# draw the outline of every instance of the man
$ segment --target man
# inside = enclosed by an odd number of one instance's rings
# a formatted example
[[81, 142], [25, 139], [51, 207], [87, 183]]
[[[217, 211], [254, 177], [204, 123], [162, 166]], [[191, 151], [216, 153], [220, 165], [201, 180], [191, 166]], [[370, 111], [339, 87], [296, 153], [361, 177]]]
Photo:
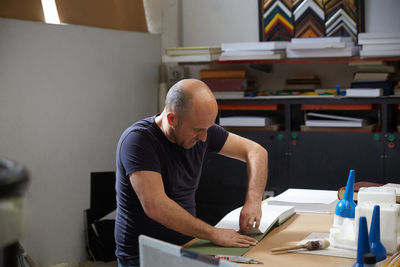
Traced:
[[182, 245], [194, 237], [209, 240], [218, 245], [230, 247], [246, 247], [256, 244], [256, 240], [233, 230], [215, 228], [195, 217], [195, 192], [198, 186], [203, 162], [206, 152], [214, 152], [246, 162], [249, 180], [246, 200], [240, 216], [240, 231], [245, 232], [253, 227], [258, 228], [261, 217], [261, 203], [267, 177], [267, 151], [255, 142], [228, 132], [214, 123], [218, 112], [218, 106], [214, 96], [206, 84], [198, 80], [190, 79], [180, 81], [171, 87], [167, 95], [165, 108], [161, 114], [136, 122], [123, 133], [118, 144], [116, 158], [117, 169], [116, 173], [117, 213], [115, 229], [116, 251], [120, 266], [138, 266], [138, 235], [143, 234], [169, 242]]

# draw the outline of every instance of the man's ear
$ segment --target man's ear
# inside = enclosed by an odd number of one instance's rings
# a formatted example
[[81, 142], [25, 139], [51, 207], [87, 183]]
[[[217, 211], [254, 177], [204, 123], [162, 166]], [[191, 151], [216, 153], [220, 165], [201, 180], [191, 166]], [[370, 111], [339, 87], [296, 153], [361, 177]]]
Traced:
[[171, 126], [175, 126], [177, 118], [176, 119], [176, 114], [173, 112], [168, 112], [167, 115], [167, 120], [169, 125]]

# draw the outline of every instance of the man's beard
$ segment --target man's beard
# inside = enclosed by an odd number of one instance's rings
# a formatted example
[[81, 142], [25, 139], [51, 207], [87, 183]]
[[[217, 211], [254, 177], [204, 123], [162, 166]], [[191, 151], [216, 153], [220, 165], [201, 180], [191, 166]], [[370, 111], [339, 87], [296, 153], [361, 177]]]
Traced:
[[192, 143], [188, 144], [181, 140], [177, 134], [177, 132], [179, 129], [180, 125], [176, 125], [178, 126], [172, 128], [170, 134], [170, 135], [175, 141], [177, 145], [186, 149], [190, 149], [194, 147], [198, 141], [199, 140], [196, 140]]

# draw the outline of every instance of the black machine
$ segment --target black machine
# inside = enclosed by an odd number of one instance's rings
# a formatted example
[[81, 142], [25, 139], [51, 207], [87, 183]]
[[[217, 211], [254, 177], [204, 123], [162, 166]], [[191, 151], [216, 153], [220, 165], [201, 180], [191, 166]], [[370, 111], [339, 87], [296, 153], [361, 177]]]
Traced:
[[20, 164], [11, 160], [5, 159], [0, 159], [0, 202], [4, 204], [6, 203], [9, 205], [0, 205], [0, 267], [16, 267], [18, 263], [17, 259], [18, 245], [18, 241], [21, 231], [22, 197], [27, 187], [29, 179], [29, 172]]
[[92, 261], [102, 261], [106, 262], [116, 260], [115, 251], [115, 242], [114, 235], [115, 219], [101, 219], [112, 212], [116, 209], [115, 175], [115, 172], [91, 172], [90, 199], [90, 209], [84, 210], [85, 214], [87, 235], [86, 246], [89, 258]]

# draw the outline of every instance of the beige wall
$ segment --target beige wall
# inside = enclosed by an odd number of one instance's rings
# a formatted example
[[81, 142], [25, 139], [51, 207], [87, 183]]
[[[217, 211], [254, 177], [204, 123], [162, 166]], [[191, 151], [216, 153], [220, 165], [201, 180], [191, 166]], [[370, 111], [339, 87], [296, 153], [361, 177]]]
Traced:
[[160, 62], [160, 36], [141, 33], [109, 30], [80, 26], [50, 25], [38, 22], [22, 21], [0, 18], [0, 156], [13, 159], [26, 165], [31, 173], [31, 182], [26, 197], [24, 213], [24, 234], [21, 241], [26, 250], [41, 267], [64, 262], [74, 266], [85, 257], [83, 223], [83, 210], [89, 208], [89, 199], [90, 171], [111, 171], [115, 169], [115, 150], [118, 139], [123, 130], [135, 121], [156, 112], [157, 102], [158, 66]]

